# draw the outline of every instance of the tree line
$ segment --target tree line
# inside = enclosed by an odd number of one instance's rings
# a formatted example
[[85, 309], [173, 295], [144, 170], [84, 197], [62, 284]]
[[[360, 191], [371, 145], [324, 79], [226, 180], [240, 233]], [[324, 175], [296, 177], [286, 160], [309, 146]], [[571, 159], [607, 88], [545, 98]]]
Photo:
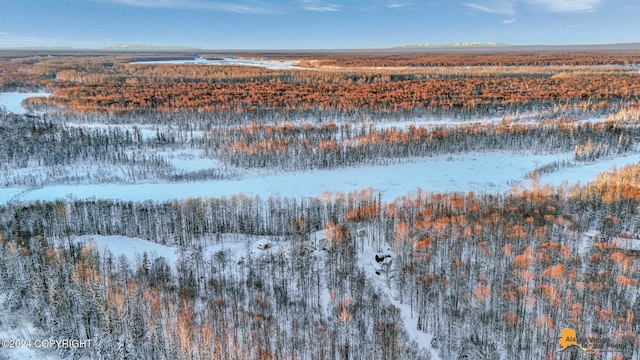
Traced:
[[637, 70], [631, 67], [640, 62], [636, 53], [593, 53], [486, 54], [379, 54], [358, 56], [335, 54], [327, 56], [318, 54], [318, 61], [301, 57], [301, 65], [316, 67], [313, 71], [297, 69], [283, 71], [237, 66], [212, 66], [131, 64], [132, 56], [32, 56], [0, 60], [0, 85], [7, 89], [49, 89], [54, 96], [28, 100], [35, 107], [81, 112], [214, 112], [219, 111], [248, 112], [268, 110], [316, 110], [402, 112], [418, 108], [471, 111], [502, 107], [525, 109], [544, 107], [551, 108], [559, 102], [574, 104], [584, 101], [606, 108], [635, 97], [640, 93]]
[[421, 126], [409, 125], [406, 129], [393, 127], [382, 127], [372, 123], [348, 124], [309, 124], [284, 123], [277, 125], [255, 123], [233, 127], [219, 127], [204, 133], [203, 137], [194, 141], [208, 154], [235, 166], [277, 168], [288, 170], [331, 168], [364, 164], [380, 164], [405, 158], [485, 151], [518, 151], [525, 150], [539, 153], [573, 151], [575, 161], [591, 161], [611, 155], [630, 152], [639, 135], [636, 126], [615, 121], [606, 121], [593, 124], [565, 120], [557, 121], [541, 121], [534, 124], [522, 124], [505, 120], [494, 124], [466, 123], [454, 126]]
[[55, 183], [72, 183], [137, 182], [142, 180], [191, 181], [205, 179], [222, 179], [236, 176], [234, 171], [222, 168], [204, 169], [200, 171], [182, 171], [173, 167], [165, 157], [158, 153], [163, 150], [171, 150], [179, 146], [184, 147], [186, 141], [178, 145], [182, 138], [159, 133], [150, 139], [145, 138], [138, 127], [114, 127], [104, 126], [92, 128], [71, 126], [55, 121], [42, 119], [37, 117], [0, 112], [0, 132], [4, 140], [0, 145], [0, 183], [6, 186], [26, 185], [34, 187]]

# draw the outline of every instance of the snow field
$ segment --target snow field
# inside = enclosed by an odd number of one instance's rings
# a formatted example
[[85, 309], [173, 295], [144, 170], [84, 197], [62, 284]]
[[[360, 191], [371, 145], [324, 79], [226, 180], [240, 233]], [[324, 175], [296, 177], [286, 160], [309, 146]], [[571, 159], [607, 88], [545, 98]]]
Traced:
[[296, 68], [300, 68], [295, 66], [298, 63], [294, 61], [279, 61], [275, 60], [247, 59], [226, 58], [209, 60], [202, 58], [199, 58], [191, 60], [162, 60], [146, 61], [132, 62], [132, 64], [165, 64], [188, 65], [227, 65], [260, 67], [272, 70], [288, 70]]
[[[240, 193], [266, 198], [270, 196], [298, 197], [317, 196], [326, 191], [350, 192], [368, 188], [381, 193], [383, 200], [388, 201], [420, 188], [426, 191], [440, 192], [461, 191], [506, 192], [516, 183], [527, 185], [526, 175], [538, 166], [564, 160], [569, 161], [574, 157], [572, 152], [534, 154], [523, 150], [518, 152], [510, 151], [498, 151], [458, 154], [408, 159], [389, 165], [373, 165], [323, 170], [283, 172], [277, 172], [261, 169], [238, 169], [240, 179], [226, 180], [203, 180], [187, 182], [171, 182], [152, 176], [141, 179], [134, 169], [126, 166], [103, 168], [105, 164], [90, 164], [45, 168], [29, 167], [21, 169], [0, 168], [0, 177], [8, 184], [16, 183], [11, 179], [18, 179], [18, 186], [0, 187], [0, 203], [11, 201], [53, 200], [66, 197], [128, 200], [132, 201], [182, 199], [193, 197], [221, 197]], [[585, 183], [603, 171], [640, 161], [640, 156], [635, 153], [611, 157], [592, 163], [582, 163], [540, 176], [540, 182], [559, 186], [564, 184]], [[205, 157], [203, 151], [182, 147], [173, 149], [164, 149], [155, 153], [179, 174], [208, 170], [221, 169], [224, 165], [218, 160]], [[470, 121], [416, 119], [412, 121], [390, 122], [376, 122], [379, 128], [418, 126], [453, 126]], [[91, 129], [96, 128], [120, 127], [130, 130], [137, 126], [142, 136], [148, 139], [155, 137], [157, 131], [164, 131], [162, 127], [147, 125], [117, 125], [69, 123], [68, 126]], [[0, 105], [20, 112], [20, 101], [31, 96], [48, 96], [43, 93], [0, 93]], [[223, 59], [210, 61], [225, 63], [261, 64], [265, 66], [272, 63], [256, 60]], [[530, 122], [534, 115], [523, 114], [515, 120]], [[501, 118], [478, 119], [482, 123], [495, 123]], [[584, 121], [598, 122], [606, 118], [602, 117]], [[193, 132], [191, 136], [200, 136], [201, 132]], [[72, 178], [74, 186], [67, 182]]]
[[[521, 182], [527, 186], [526, 174], [540, 165], [570, 159], [572, 153], [539, 154], [503, 152], [435, 156], [398, 164], [369, 166], [324, 170], [285, 172], [273, 172], [262, 170], [245, 170], [241, 179], [210, 180], [187, 182], [151, 182], [127, 184], [100, 184], [50, 185], [35, 189], [7, 187], [0, 189], [0, 201], [5, 202], [12, 200], [32, 201], [39, 200], [48, 201], [70, 197], [81, 199], [115, 199], [131, 201], [153, 200], [158, 201], [203, 197], [224, 197], [239, 193], [266, 198], [270, 196], [297, 197], [320, 196], [324, 191], [350, 192], [368, 188], [381, 193], [383, 201], [388, 201], [420, 188], [425, 191], [441, 192], [460, 191], [506, 192], [513, 184]], [[640, 159], [637, 154], [627, 154], [593, 163], [579, 165], [540, 176], [540, 182], [559, 186], [565, 183], [570, 185], [579, 182], [583, 184], [615, 166], [637, 163]], [[179, 170], [190, 171], [213, 168], [220, 164], [215, 160], [182, 154], [168, 157], [169, 162]]]
[[24, 93], [16, 92], [14, 93], [0, 93], [0, 106], [4, 107], [6, 111], [16, 114], [23, 114], [27, 111], [22, 107], [21, 102], [25, 99], [31, 97], [47, 97], [50, 95], [47, 93]]

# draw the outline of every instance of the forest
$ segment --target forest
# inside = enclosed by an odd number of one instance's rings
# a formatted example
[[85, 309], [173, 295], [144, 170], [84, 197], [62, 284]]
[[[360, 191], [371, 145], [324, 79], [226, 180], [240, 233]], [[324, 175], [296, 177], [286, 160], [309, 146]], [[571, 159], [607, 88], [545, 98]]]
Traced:
[[[0, 110], [0, 334], [0, 339], [91, 339], [91, 346], [32, 349], [31, 358], [72, 359], [635, 359], [640, 357], [640, 112], [640, 52], [548, 52], [432, 53], [419, 51], [391, 53], [251, 54], [275, 61], [295, 61], [295, 68], [277, 70], [251, 66], [184, 64], [137, 64], [143, 58], [192, 58], [191, 54], [59, 53], [16, 52], [0, 55], [0, 86], [3, 92], [45, 92], [51, 95], [23, 100], [24, 115]], [[393, 199], [373, 186], [352, 190], [324, 188], [302, 196], [261, 196], [229, 191], [226, 195], [126, 200], [104, 189], [162, 184], [214, 187], [273, 172], [287, 175], [356, 170], [465, 155], [492, 154], [508, 161], [513, 154], [547, 155], [556, 160], [535, 165], [513, 180], [508, 190], [432, 191], [427, 181]], [[546, 184], [547, 176], [574, 173], [608, 163], [620, 164], [593, 177], [577, 176], [579, 183]], [[564, 328], [576, 329], [577, 342], [596, 350], [590, 357], [576, 345], [559, 352], [558, 336]], [[68, 186], [69, 196], [53, 200], [28, 197], [38, 190]], [[19, 359], [24, 353], [3, 345], [0, 359]], [[89, 197], [73, 190], [95, 185], [97, 190]], [[203, 57], [241, 57], [248, 54], [211, 54]]]

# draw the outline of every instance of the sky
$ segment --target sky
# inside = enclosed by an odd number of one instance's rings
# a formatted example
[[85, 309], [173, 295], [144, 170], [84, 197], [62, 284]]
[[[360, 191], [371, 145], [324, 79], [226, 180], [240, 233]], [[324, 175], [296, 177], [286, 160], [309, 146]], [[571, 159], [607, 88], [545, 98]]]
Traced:
[[441, 1], [417, 0], [198, 0], [0, 0], [0, 48], [39, 47], [103, 48], [126, 44], [142, 44], [156, 46], [178, 46], [208, 49], [354, 49], [387, 48], [403, 44], [449, 44], [457, 42], [492, 42], [516, 45], [563, 45], [640, 43], [640, 0], [445, 0]]

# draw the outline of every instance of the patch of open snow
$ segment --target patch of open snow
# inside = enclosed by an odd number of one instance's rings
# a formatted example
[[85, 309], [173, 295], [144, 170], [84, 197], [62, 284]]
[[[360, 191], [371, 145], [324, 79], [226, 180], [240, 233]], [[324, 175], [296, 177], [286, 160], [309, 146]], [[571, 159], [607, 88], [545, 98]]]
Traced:
[[[10, 187], [0, 188], [0, 202], [5, 203], [11, 200], [53, 200], [70, 196], [80, 199], [92, 198], [105, 199], [117, 199], [131, 201], [183, 199], [194, 197], [223, 197], [241, 193], [246, 195], [267, 198], [272, 195], [290, 197], [318, 196], [327, 191], [349, 192], [369, 188], [381, 193], [384, 200], [388, 201], [414, 190], [418, 187], [426, 191], [470, 191], [503, 192], [508, 190], [513, 183], [523, 180], [526, 174], [540, 164], [570, 159], [573, 153], [544, 154], [504, 152], [469, 153], [454, 155], [445, 155], [417, 159], [403, 163], [322, 170], [289, 172], [270, 172], [262, 170], [245, 170], [242, 179], [210, 180], [181, 183], [107, 184], [53, 185], [31, 190]], [[540, 176], [540, 182], [559, 186], [565, 183], [571, 184], [577, 182], [585, 183], [604, 171], [608, 171], [614, 166], [637, 163], [640, 159], [639, 154], [626, 154], [589, 164], [582, 164]], [[200, 158], [201, 154], [196, 149], [161, 152], [178, 170], [191, 171], [219, 167], [221, 163], [212, 159]]]
[[[323, 317], [327, 318], [330, 316], [331, 302], [331, 295], [328, 288], [326, 277], [322, 275], [321, 279], [320, 292], [320, 310]], [[315, 256], [315, 263], [319, 268], [315, 270], [322, 274], [326, 274], [325, 269], [326, 260], [325, 258], [326, 254], [321, 251], [314, 251], [313, 253]]]
[[15, 199], [19, 198], [22, 194], [27, 192], [29, 189], [25, 187], [8, 187], [4, 188], [0, 188], [0, 204], [3, 204]]
[[8, 295], [0, 292], [0, 340], [18, 340], [31, 341], [30, 344], [22, 342], [20, 347], [10, 348], [6, 348], [0, 345], [0, 360], [57, 360], [62, 358], [57, 355], [55, 347], [36, 347], [35, 340], [51, 339], [43, 331], [35, 327], [24, 309], [10, 310], [3, 305]]
[[226, 58], [208, 60], [203, 58], [196, 58], [192, 60], [160, 60], [146, 61], [132, 62], [132, 64], [165, 64], [188, 65], [230, 65], [245, 66], [260, 67], [275, 70], [289, 70], [296, 67], [297, 61], [291, 61], [268, 60], [256, 59], [248, 59]]
[[[84, 235], [80, 236], [72, 236], [71, 241], [95, 246], [98, 250], [108, 250], [116, 258], [124, 256], [131, 266], [140, 265], [144, 253], [146, 252], [150, 261], [162, 257], [171, 268], [175, 269], [179, 259], [184, 255], [177, 245], [164, 245], [138, 238], [118, 235]], [[239, 262], [248, 257], [257, 258], [270, 254], [282, 254], [290, 251], [290, 243], [277, 236], [264, 236], [230, 233], [220, 233], [218, 237], [208, 237], [200, 239], [203, 245], [203, 257], [205, 261], [223, 251], [229, 260]], [[65, 240], [58, 239], [58, 243], [63, 247]], [[260, 245], [267, 243], [266, 248]]]
[[640, 251], [640, 239], [634, 238], [633, 239], [620, 237], [616, 237], [611, 240], [611, 241], [617, 248], [629, 251]]
[[568, 185], [579, 183], [583, 185], [591, 180], [601, 173], [612, 170], [614, 166], [618, 168], [628, 165], [640, 162], [640, 155], [635, 153], [617, 156], [591, 163], [585, 164], [578, 163], [578, 166], [561, 169], [555, 172], [541, 175], [540, 180], [541, 183], [549, 183], [555, 186], [559, 186], [565, 183]]
[[225, 166], [218, 160], [204, 157], [203, 152], [200, 150], [184, 149], [173, 151], [159, 151], [157, 154], [164, 157], [175, 169], [186, 171], [194, 171], [210, 169], [217, 169]]
[[9, 112], [16, 114], [24, 114], [26, 111], [26, 109], [22, 107], [22, 101], [27, 98], [34, 97], [49, 97], [50, 94], [46, 93], [25, 93], [15, 92], [11, 93], [5, 92], [0, 94], [0, 106], [2, 106]]
[[[53, 200], [70, 196], [80, 199], [92, 198], [105, 199], [117, 199], [131, 201], [183, 199], [197, 197], [222, 197], [242, 193], [249, 196], [259, 196], [265, 198], [270, 196], [297, 197], [319, 196], [326, 191], [349, 192], [369, 188], [381, 193], [383, 200], [388, 201], [414, 190], [418, 187], [426, 191], [471, 191], [502, 192], [508, 190], [513, 182], [521, 181], [527, 173], [541, 163], [548, 163], [569, 158], [573, 153], [544, 154], [516, 153], [504, 151], [435, 156], [398, 164], [367, 166], [311, 171], [269, 173], [261, 170], [249, 170], [244, 174], [244, 178], [237, 180], [212, 180], [183, 183], [169, 183], [82, 185], [51, 185], [19, 195], [18, 200]], [[7, 189], [0, 189], [0, 198], [11, 198], [1, 194]]]
[[[229, 233], [221, 233], [218, 240], [210, 237], [206, 239], [203, 254], [204, 258], [207, 259], [221, 252], [226, 253], [229, 259], [236, 262], [241, 262], [248, 257], [257, 258], [270, 254], [283, 254], [290, 251], [290, 242], [278, 236], [253, 235]], [[264, 244], [269, 244], [263, 248]]]
[[156, 258], [163, 257], [166, 261], [174, 269], [179, 257], [177, 253], [178, 249], [176, 247], [163, 245], [142, 239], [123, 236], [118, 236], [84, 235], [82, 236], [75, 236], [71, 239], [77, 243], [83, 242], [89, 244], [95, 244], [96, 247], [108, 250], [116, 257], [125, 256], [131, 265], [135, 265], [141, 263], [143, 253], [147, 253], [150, 260]]

